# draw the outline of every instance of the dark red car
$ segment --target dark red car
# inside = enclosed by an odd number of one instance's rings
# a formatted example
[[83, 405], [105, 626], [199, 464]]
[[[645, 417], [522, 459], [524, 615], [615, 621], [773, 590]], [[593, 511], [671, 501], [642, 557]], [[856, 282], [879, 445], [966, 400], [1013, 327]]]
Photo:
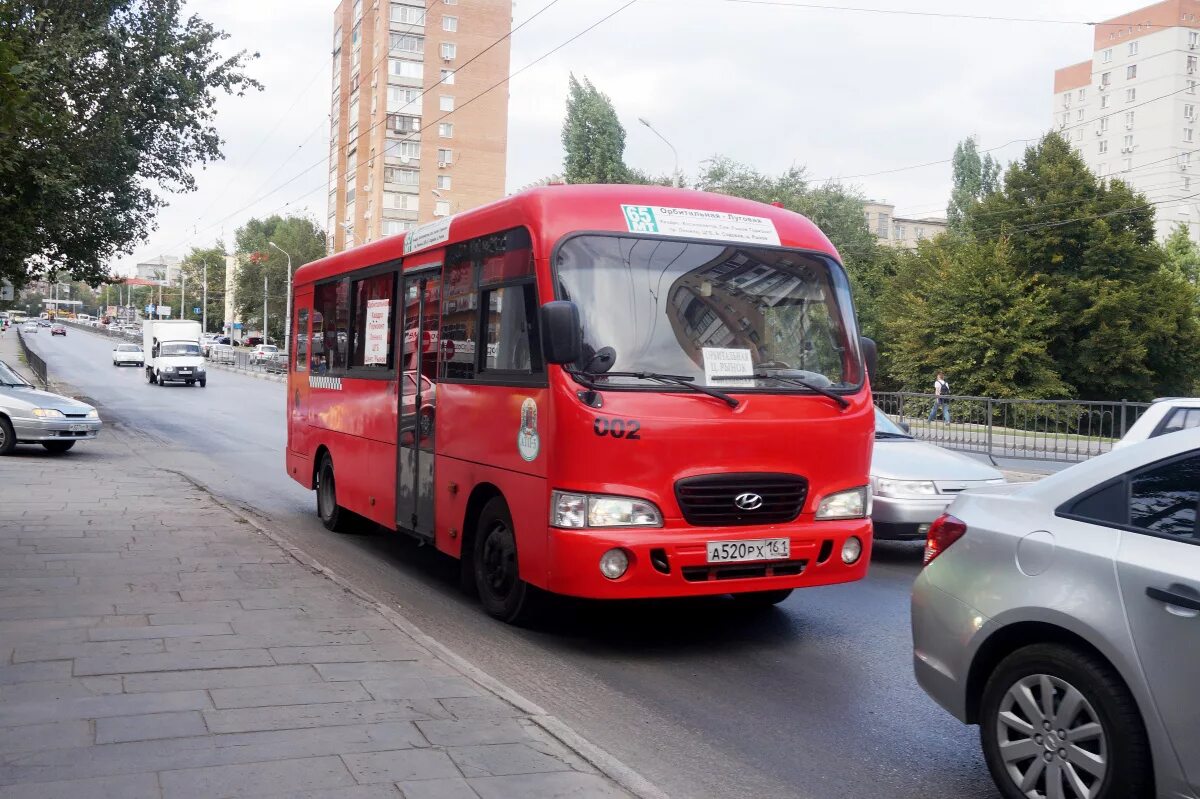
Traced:
[[65, 325], [60, 324], [54, 324], [51, 328], [51, 336], [59, 335], [66, 336], [67, 332]]

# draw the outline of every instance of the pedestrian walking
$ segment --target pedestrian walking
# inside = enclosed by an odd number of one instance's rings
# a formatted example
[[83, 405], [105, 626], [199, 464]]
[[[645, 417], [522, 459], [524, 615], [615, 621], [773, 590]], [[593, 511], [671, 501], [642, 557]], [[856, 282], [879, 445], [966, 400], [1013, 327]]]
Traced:
[[929, 422], [935, 421], [939, 406], [941, 407], [943, 418], [946, 423], [950, 423], [949, 398], [951, 392], [949, 384], [946, 380], [943, 372], [939, 371], [937, 374], [934, 385], [934, 399], [929, 416]]

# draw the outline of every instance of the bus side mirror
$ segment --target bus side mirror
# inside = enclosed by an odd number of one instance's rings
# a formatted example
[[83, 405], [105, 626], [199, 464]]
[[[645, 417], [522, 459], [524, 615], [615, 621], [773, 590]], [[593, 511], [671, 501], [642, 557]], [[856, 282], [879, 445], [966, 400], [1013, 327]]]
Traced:
[[582, 356], [582, 341], [581, 320], [578, 307], [571, 301], [551, 301], [540, 307], [540, 322], [543, 353], [547, 363], [556, 364], [576, 363]]
[[872, 383], [875, 382], [878, 364], [878, 355], [877, 346], [874, 340], [866, 337], [860, 337], [860, 347], [863, 353], [865, 363], [868, 375]]

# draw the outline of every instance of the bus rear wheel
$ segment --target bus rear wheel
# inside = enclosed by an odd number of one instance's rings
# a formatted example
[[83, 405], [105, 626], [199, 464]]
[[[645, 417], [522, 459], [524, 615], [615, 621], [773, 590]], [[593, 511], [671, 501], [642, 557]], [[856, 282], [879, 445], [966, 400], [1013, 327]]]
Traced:
[[496, 496], [486, 504], [480, 514], [475, 535], [472, 562], [475, 585], [485, 612], [502, 621], [515, 624], [528, 619], [533, 609], [535, 589], [520, 578], [518, 563], [515, 534], [510, 512], [502, 498]]
[[316, 490], [317, 498], [317, 511], [322, 524], [330, 531], [342, 533], [350, 530], [354, 514], [337, 505], [336, 484], [332, 459], [326, 454], [322, 459], [318, 472], [317, 486]]

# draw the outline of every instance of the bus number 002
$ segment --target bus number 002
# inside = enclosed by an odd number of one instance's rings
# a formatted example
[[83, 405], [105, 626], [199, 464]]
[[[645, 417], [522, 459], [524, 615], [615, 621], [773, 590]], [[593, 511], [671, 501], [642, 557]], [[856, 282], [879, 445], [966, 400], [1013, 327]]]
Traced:
[[616, 439], [635, 440], [640, 440], [640, 421], [634, 420], [596, 418], [593, 425], [595, 434], [599, 436], [611, 436]]

